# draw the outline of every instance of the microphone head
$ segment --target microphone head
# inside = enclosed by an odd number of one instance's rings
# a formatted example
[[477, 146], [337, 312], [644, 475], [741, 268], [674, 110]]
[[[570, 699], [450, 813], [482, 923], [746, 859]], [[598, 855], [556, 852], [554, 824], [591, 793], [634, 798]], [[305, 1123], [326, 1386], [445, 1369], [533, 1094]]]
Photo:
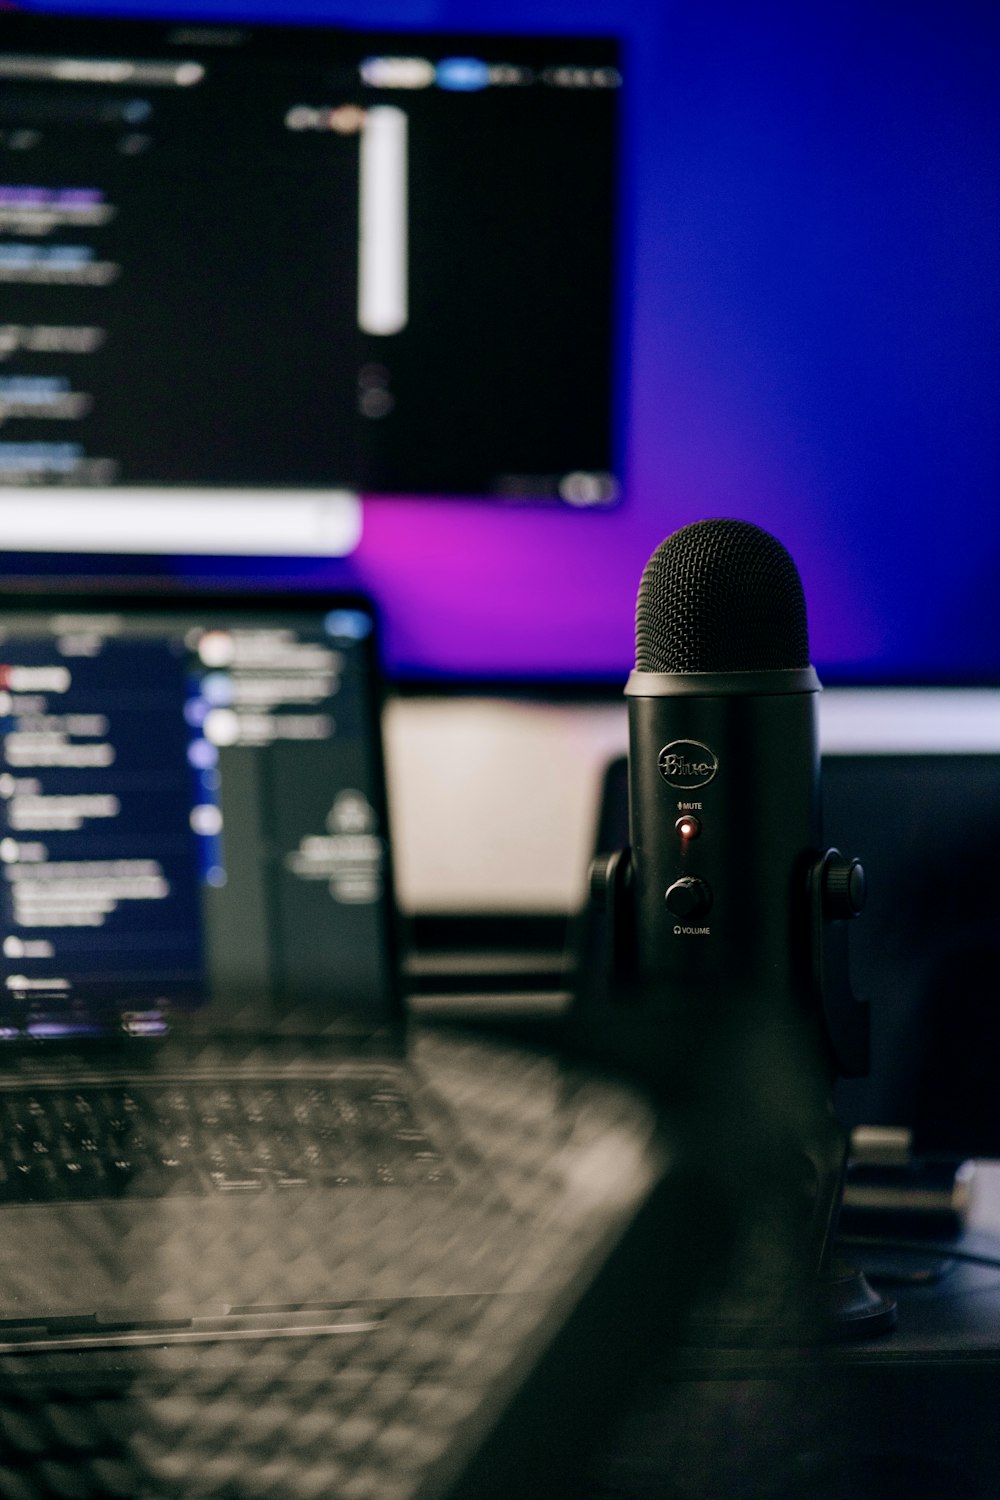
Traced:
[[664, 540], [649, 559], [641, 578], [636, 607], [636, 670], [663, 673], [719, 673], [807, 668], [810, 660], [804, 594], [796, 566], [784, 546], [768, 532], [749, 523], [731, 519], [709, 519], [683, 527]]

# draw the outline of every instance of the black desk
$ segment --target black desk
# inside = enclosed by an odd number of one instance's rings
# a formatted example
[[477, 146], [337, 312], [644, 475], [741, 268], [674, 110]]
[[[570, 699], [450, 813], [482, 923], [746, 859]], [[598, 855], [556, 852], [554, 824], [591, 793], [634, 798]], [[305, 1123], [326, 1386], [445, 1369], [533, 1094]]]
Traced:
[[[665, 1351], [647, 1372], [609, 1442], [595, 1461], [587, 1500], [898, 1500], [996, 1500], [1000, 1483], [1000, 1165], [978, 1164], [969, 1232], [953, 1244], [915, 1243], [895, 1254], [896, 1266], [925, 1272], [926, 1280], [891, 1287], [900, 1307], [897, 1331], [877, 1339], [824, 1350], [687, 1347]], [[886, 1254], [852, 1243], [847, 1251], [862, 1264], [886, 1267]]]

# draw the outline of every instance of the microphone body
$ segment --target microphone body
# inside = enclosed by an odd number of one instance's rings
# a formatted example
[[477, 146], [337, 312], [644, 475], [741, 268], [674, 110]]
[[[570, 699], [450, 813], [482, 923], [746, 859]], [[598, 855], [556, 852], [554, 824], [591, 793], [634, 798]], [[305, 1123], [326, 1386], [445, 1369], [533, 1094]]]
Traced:
[[636, 977], [645, 1000], [691, 1018], [716, 1009], [739, 1007], [743, 1020], [789, 1020], [809, 1006], [811, 981], [806, 871], [820, 844], [820, 791], [816, 699], [821, 686], [812, 667], [729, 672], [650, 672], [636, 668], [626, 686], [629, 720], [629, 820], [634, 908]]

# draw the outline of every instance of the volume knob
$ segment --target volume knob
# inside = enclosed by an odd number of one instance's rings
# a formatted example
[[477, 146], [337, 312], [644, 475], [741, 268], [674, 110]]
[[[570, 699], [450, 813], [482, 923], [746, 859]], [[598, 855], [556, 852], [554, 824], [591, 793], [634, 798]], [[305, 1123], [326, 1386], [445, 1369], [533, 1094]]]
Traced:
[[702, 880], [693, 876], [684, 876], [675, 881], [667, 890], [664, 898], [667, 909], [676, 917], [686, 920], [694, 920], [707, 915], [712, 903], [712, 895], [710, 887]]

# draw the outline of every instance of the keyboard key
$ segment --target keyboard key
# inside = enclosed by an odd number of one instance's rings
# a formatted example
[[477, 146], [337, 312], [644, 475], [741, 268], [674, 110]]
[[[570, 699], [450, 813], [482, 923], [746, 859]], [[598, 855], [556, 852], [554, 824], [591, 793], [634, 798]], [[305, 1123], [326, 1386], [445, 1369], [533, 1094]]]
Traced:
[[401, 1090], [378, 1079], [358, 1078], [336, 1082], [294, 1081], [244, 1085], [191, 1082], [142, 1088], [132, 1085], [10, 1091], [0, 1096], [0, 1204], [100, 1197], [154, 1197], [176, 1192], [247, 1194], [302, 1191], [310, 1186], [437, 1184], [451, 1180], [446, 1167]]

